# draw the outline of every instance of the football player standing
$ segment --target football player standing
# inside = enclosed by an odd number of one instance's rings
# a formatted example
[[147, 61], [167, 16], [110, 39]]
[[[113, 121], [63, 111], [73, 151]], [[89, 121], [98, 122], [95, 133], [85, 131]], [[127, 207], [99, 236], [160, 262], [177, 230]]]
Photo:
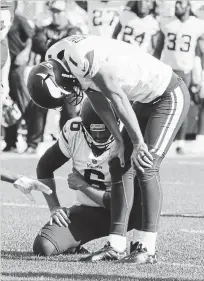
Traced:
[[[155, 51], [155, 56], [160, 59], [165, 63], [171, 66], [175, 73], [179, 75], [184, 81], [188, 88], [192, 85], [192, 72], [196, 55], [196, 46], [199, 40], [201, 40], [204, 33], [204, 20], [199, 19], [192, 14], [190, 1], [186, 0], [178, 0], [175, 4], [175, 16], [163, 18], [160, 23], [161, 31], [158, 40], [158, 44]], [[177, 146], [176, 151], [180, 154], [184, 154], [184, 142], [186, 134], [188, 123], [188, 119], [186, 118], [179, 131], [177, 137]]]
[[[160, 165], [166, 154], [177, 132], [185, 118], [189, 109], [190, 99], [188, 90], [184, 82], [173, 72], [171, 67], [158, 60], [138, 47], [125, 42], [98, 36], [83, 35], [69, 37], [51, 47], [46, 54], [49, 60], [36, 66], [31, 70], [28, 80], [28, 86], [31, 97], [39, 106], [50, 106], [45, 96], [49, 99], [55, 98], [55, 106], [66, 101], [66, 96], [71, 94], [73, 98], [78, 99], [85, 91], [94, 108], [115, 139], [114, 144], [110, 150], [110, 169], [112, 185], [111, 208], [111, 223], [110, 234], [108, 239], [110, 244], [101, 250], [90, 256], [85, 260], [92, 261], [105, 258], [110, 255], [120, 258], [119, 252], [122, 256], [126, 249], [126, 234], [128, 221], [131, 208], [134, 189], [133, 180], [134, 175], [130, 163], [130, 158], [137, 173], [138, 183], [141, 189], [142, 207], [142, 226], [138, 234], [138, 241], [136, 241], [134, 253], [121, 260], [123, 262], [146, 263], [155, 262], [155, 246], [162, 205], [162, 189], [159, 176]], [[126, 130], [121, 134], [113, 111], [108, 101], [109, 99], [117, 115], [123, 124]], [[63, 47], [64, 55], [60, 62], [57, 58], [57, 49], [61, 52]], [[130, 101], [135, 105], [133, 110]], [[112, 255], [114, 251], [119, 255]]]
[[2, 0], [1, 2], [0, 17], [1, 18], [0, 23], [0, 34], [1, 54], [1, 92], [7, 93], [9, 91], [8, 80], [8, 76], [10, 65], [10, 59], [8, 46], [7, 35], [10, 28], [12, 24], [14, 18], [14, 14], [17, 6], [17, 1], [11, 0]]
[[149, 53], [153, 53], [155, 46], [155, 41], [157, 34], [160, 30], [158, 21], [155, 18], [152, 13], [153, 9], [153, 1], [149, 0], [144, 0], [142, 1], [129, 1], [125, 9], [121, 15], [119, 23], [117, 25], [113, 34], [113, 38], [124, 41], [131, 44], [139, 46]]
[[123, 6], [125, 2], [126, 1], [122, 0], [115, 1], [112, 0], [108, 1], [87, 1], [87, 10], [89, 22], [89, 30], [90, 34], [103, 36], [111, 38], [113, 34], [115, 27], [119, 20], [119, 16], [122, 10]]

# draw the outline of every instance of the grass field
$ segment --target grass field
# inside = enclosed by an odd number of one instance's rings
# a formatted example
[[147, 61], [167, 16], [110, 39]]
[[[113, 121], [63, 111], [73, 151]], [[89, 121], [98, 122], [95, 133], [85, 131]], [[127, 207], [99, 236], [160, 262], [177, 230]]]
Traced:
[[[35, 257], [32, 252], [32, 246], [34, 238], [40, 229], [49, 218], [49, 211], [46, 205], [43, 195], [36, 192], [33, 193], [36, 201], [36, 205], [31, 205], [29, 199], [13, 188], [10, 184], [2, 183], [1, 192], [1, 251], [1, 269], [2, 273], [1, 280], [13, 280], [17, 281], [24, 280], [29, 281], [36, 280], [82, 280], [86, 281], [91, 280], [158, 280], [184, 280], [188, 281], [197, 280], [204, 281], [204, 183], [203, 179], [204, 173], [204, 156], [195, 157], [187, 156], [181, 157], [169, 157], [164, 160], [161, 171], [161, 176], [164, 192], [164, 201], [160, 226], [157, 249], [158, 255], [158, 263], [155, 265], [147, 265], [135, 266], [134, 264], [128, 265], [119, 265], [109, 262], [102, 262], [94, 264], [78, 262], [80, 255], [61, 255], [48, 258], [40, 257]], [[31, 156], [21, 156], [9, 154], [1, 154], [2, 161], [1, 165], [6, 168], [26, 175], [35, 177], [35, 169], [38, 158]], [[71, 205], [74, 198], [74, 193], [68, 189], [66, 182], [66, 176], [71, 170], [71, 165], [64, 165], [56, 174], [58, 194], [62, 205], [67, 206]], [[98, 249], [103, 246], [104, 238], [91, 242], [86, 245], [87, 249], [92, 250]], [[127, 236], [131, 239], [132, 233]]]

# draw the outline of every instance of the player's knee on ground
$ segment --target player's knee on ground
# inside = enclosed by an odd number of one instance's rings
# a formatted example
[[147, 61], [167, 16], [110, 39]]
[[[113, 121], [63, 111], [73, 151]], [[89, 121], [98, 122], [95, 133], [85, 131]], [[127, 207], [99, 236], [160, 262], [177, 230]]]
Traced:
[[33, 249], [34, 253], [38, 255], [44, 255], [46, 256], [62, 254], [67, 253], [72, 253], [75, 249], [77, 247], [80, 245], [80, 239], [76, 240], [75, 237], [77, 237], [74, 221], [74, 217], [73, 220], [73, 224], [70, 224], [69, 227], [59, 226], [54, 222], [50, 226], [49, 222], [41, 229], [34, 242]]
[[42, 236], [38, 235], [35, 240], [34, 242], [33, 249], [34, 254], [38, 255], [49, 256], [58, 254], [58, 252], [56, 248], [53, 243], [46, 238]]

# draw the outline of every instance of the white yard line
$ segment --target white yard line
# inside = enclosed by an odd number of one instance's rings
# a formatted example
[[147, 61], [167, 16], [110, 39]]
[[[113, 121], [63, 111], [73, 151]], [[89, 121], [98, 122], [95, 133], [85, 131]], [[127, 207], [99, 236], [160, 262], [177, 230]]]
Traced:
[[22, 207], [33, 208], [41, 208], [46, 209], [49, 207], [45, 205], [41, 205], [31, 204], [33, 203], [29, 204], [13, 203], [8, 203], [4, 202], [6, 203], [1, 203], [2, 206], [18, 207]]
[[[162, 213], [161, 216], [166, 217], [174, 217], [191, 218], [204, 218], [204, 214], [200, 213], [196, 214], [184, 213]], [[17, 207], [34, 208], [39, 208], [46, 209], [48, 208], [47, 205], [43, 205], [31, 204], [18, 203], [6, 202], [1, 202], [1, 205], [4, 206]]]
[[204, 234], [204, 230], [199, 230], [185, 229], [180, 229], [181, 233], [182, 232], [193, 234]]
[[190, 264], [177, 263], [173, 262], [174, 263], [168, 262], [159, 262], [156, 264], [160, 265], [158, 264], [171, 266], [186, 267], [201, 268], [203, 268], [204, 270], [204, 266], [200, 265]]

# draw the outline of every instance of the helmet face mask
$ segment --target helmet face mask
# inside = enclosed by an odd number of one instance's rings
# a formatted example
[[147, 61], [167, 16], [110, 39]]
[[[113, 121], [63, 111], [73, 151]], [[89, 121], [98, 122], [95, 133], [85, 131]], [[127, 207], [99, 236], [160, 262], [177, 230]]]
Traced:
[[94, 155], [98, 156], [110, 149], [111, 143], [112, 143], [114, 139], [108, 129], [92, 107], [90, 102], [88, 98], [86, 98], [83, 102], [80, 114], [82, 121], [81, 126], [82, 124], [82, 129], [85, 138]]
[[[89, 131], [84, 125], [82, 120], [82, 128], [84, 135], [85, 138], [94, 155], [98, 156], [102, 154], [106, 151], [110, 149], [110, 146], [114, 139], [110, 133], [107, 128], [105, 130], [101, 131], [93, 132], [93, 131], [89, 129]], [[91, 124], [91, 126], [97, 126], [102, 124]]]

